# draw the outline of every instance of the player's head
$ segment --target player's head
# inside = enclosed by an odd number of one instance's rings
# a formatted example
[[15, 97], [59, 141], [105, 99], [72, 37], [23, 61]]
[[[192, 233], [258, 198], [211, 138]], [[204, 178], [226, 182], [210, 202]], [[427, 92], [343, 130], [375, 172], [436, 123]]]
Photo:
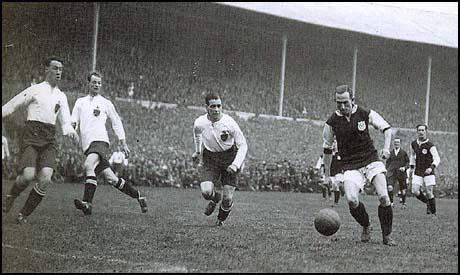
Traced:
[[393, 142], [393, 144], [395, 149], [399, 149], [401, 144], [401, 139], [399, 138], [395, 138]]
[[102, 75], [98, 72], [94, 71], [90, 73], [87, 78], [90, 92], [90, 94], [95, 95], [100, 93], [102, 85]]
[[342, 115], [347, 116], [351, 113], [353, 105], [353, 100], [352, 89], [347, 85], [340, 85], [335, 88], [335, 96], [336, 106], [339, 111]]
[[45, 80], [51, 84], [55, 85], [56, 84], [62, 79], [63, 63], [61, 59], [57, 57], [53, 56], [50, 56], [52, 57], [48, 57], [44, 62], [45, 70], [46, 77], [45, 75]]
[[219, 120], [222, 112], [222, 103], [221, 99], [219, 95], [214, 93], [211, 93], [207, 95], [205, 99], [207, 112], [211, 120]]
[[427, 132], [428, 126], [425, 124], [418, 124], [416, 127], [418, 139], [421, 140], [423, 140], [427, 138]]

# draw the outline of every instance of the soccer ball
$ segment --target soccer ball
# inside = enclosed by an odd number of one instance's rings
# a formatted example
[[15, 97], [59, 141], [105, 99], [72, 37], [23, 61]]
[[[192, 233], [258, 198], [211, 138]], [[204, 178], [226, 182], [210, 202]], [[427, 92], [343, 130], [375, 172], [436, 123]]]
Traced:
[[341, 222], [340, 217], [337, 212], [329, 208], [327, 208], [319, 211], [319, 212], [315, 217], [314, 221], [315, 229], [321, 234], [326, 236], [330, 236], [337, 232], [340, 226]]

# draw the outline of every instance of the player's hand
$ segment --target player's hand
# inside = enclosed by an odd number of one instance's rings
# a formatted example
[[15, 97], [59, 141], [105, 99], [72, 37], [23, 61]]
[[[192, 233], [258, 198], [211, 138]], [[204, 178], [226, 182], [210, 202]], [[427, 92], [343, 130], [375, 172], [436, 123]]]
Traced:
[[128, 159], [130, 155], [130, 150], [125, 140], [120, 141], [122, 142], [122, 146], [123, 154], [124, 152], [126, 158]]
[[400, 167], [399, 170], [403, 172], [405, 172], [406, 168], [405, 170], [405, 167]]
[[72, 138], [78, 145], [79, 142], [79, 137], [77, 133], [75, 132], [77, 131], [73, 131], [69, 132], [66, 136], [68, 136]]
[[430, 167], [425, 170], [425, 174], [427, 174], [427, 175], [432, 173], [433, 169]]
[[199, 152], [195, 152], [192, 154], [192, 158], [193, 164], [195, 167], [199, 164], [201, 155]]
[[390, 151], [387, 149], [382, 149], [380, 155], [381, 158], [385, 160], [389, 158], [390, 154]]
[[233, 174], [237, 173], [238, 169], [238, 167], [234, 164], [232, 164], [228, 166], [226, 170], [228, 173]]

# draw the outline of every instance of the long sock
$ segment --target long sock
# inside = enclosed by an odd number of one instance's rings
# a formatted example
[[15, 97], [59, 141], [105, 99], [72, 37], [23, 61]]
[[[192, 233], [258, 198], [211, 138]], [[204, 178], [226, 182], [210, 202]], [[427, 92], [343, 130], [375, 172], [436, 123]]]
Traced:
[[140, 196], [140, 192], [128, 183], [122, 178], [119, 178], [118, 182], [115, 187], [116, 187], [122, 192], [133, 198], [138, 199]]
[[331, 197], [332, 193], [331, 189], [329, 186], [327, 189], [329, 199]]
[[432, 199], [428, 199], [428, 204], [430, 208], [430, 210], [432, 214], [436, 214], [436, 204], [434, 196]]
[[402, 193], [401, 197], [402, 199], [402, 203], [405, 204], [406, 202], [406, 195], [407, 197], [406, 193]]
[[337, 203], [339, 202], [340, 196], [340, 191], [334, 191], [334, 202]]
[[325, 187], [323, 187], [322, 190], [322, 195], [325, 200], [326, 196], [327, 192], [326, 194], [327, 191]]
[[224, 209], [222, 205], [220, 206], [218, 216], [218, 220], [223, 221], [225, 221], [227, 218], [233, 206], [233, 201], [230, 206], [231, 207], [229, 207], [225, 209]]
[[353, 209], [353, 208], [350, 207], [350, 213], [361, 226], [365, 227], [369, 226], [370, 223], [368, 214], [366, 211], [364, 204], [361, 202], [360, 201], [358, 207]]
[[36, 184], [32, 190], [30, 191], [29, 196], [24, 206], [20, 212], [22, 214], [25, 216], [29, 216], [36, 208], [39, 205], [46, 193], [46, 192], [43, 191], [39, 189], [38, 185]]
[[428, 201], [428, 200], [425, 195], [421, 192], [419, 193], [421, 194], [415, 197], [424, 203], [427, 203]]
[[92, 203], [95, 192], [97, 188], [97, 178], [94, 176], [87, 176], [85, 182], [85, 186], [83, 198], [83, 201], [87, 202]]
[[393, 191], [389, 191], [388, 194], [389, 194], [390, 202], [393, 203], [394, 193]]
[[391, 206], [383, 206], [379, 205], [378, 210], [378, 215], [382, 232], [383, 236], [385, 236], [389, 235], [392, 231], [393, 211]]

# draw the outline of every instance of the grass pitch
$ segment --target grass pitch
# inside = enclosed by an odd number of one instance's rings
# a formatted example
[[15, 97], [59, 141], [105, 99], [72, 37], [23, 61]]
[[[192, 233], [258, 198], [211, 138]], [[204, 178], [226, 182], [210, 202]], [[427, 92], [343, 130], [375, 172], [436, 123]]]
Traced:
[[[314, 215], [322, 208], [329, 207], [330, 203], [323, 201], [320, 194], [269, 192], [235, 192], [234, 207], [225, 225], [221, 227], [214, 227], [217, 211], [209, 218], [202, 214], [206, 203], [197, 189], [154, 188], [140, 187], [148, 199], [149, 212], [142, 214], [136, 201], [107, 185], [99, 186], [95, 196], [92, 216], [85, 216], [73, 206], [73, 198], [82, 198], [83, 184], [54, 184], [39, 207], [29, 218], [29, 225], [17, 225], [14, 218], [27, 198], [30, 187], [19, 197], [10, 213], [2, 216], [2, 272], [351, 272], [458, 272], [458, 200], [437, 199], [438, 216], [426, 215], [424, 205], [413, 198], [408, 199], [409, 209], [403, 210], [397, 202], [394, 209], [393, 237], [400, 244], [396, 247], [383, 246], [377, 214], [377, 196], [362, 196], [361, 200], [365, 203], [373, 227], [371, 243], [363, 243], [359, 241], [361, 229], [349, 214], [345, 199], [341, 199], [339, 206], [334, 208], [340, 214], [342, 225], [338, 232], [330, 237], [322, 236], [314, 230]], [[2, 188], [3, 196], [13, 183], [3, 181]]]

